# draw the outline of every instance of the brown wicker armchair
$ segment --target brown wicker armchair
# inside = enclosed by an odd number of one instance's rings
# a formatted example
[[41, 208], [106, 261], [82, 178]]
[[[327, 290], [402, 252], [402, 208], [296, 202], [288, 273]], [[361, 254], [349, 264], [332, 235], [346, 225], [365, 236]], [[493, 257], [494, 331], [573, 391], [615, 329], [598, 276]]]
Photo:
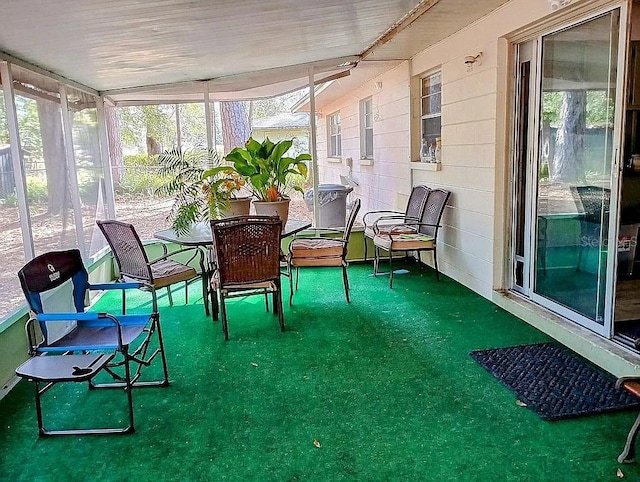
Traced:
[[[154, 310], [157, 310], [157, 299], [156, 290], [166, 287], [170, 304], [174, 305], [170, 286], [179, 282], [185, 282], [185, 298], [188, 303], [188, 283], [202, 278], [202, 288], [206, 314], [209, 315], [209, 308], [207, 292], [207, 274], [204, 264], [204, 254], [200, 249], [191, 247], [177, 250], [169, 253], [163, 244], [163, 255], [153, 260], [149, 260], [143, 245], [133, 225], [114, 220], [96, 221], [96, 222], [110, 246], [120, 272], [119, 281], [135, 281], [143, 284], [144, 288], [152, 293], [153, 298]], [[192, 256], [186, 264], [170, 259], [177, 254], [190, 252]], [[197, 258], [201, 269], [200, 275], [189, 263]], [[126, 310], [126, 300], [123, 293], [123, 314]]]
[[231, 218], [210, 221], [215, 255], [215, 269], [211, 282], [211, 287], [217, 294], [225, 340], [229, 339], [227, 314], [224, 300], [234, 297], [242, 297], [259, 294], [272, 293], [274, 312], [278, 315], [281, 332], [285, 330], [282, 302], [280, 271], [280, 248], [282, 224], [278, 217], [264, 216], [240, 216]]
[[[290, 298], [289, 302], [291, 305], [294, 294], [292, 268], [296, 267], [296, 278], [295, 289], [298, 289], [299, 267], [342, 267], [344, 288], [347, 302], [350, 302], [346, 255], [350, 234], [361, 203], [360, 199], [355, 199], [351, 211], [341, 238], [329, 238], [325, 237], [309, 238], [297, 238], [292, 241], [289, 247], [290, 252], [287, 258], [290, 287]], [[318, 232], [327, 233], [339, 233], [340, 231], [325, 229], [317, 229]]]

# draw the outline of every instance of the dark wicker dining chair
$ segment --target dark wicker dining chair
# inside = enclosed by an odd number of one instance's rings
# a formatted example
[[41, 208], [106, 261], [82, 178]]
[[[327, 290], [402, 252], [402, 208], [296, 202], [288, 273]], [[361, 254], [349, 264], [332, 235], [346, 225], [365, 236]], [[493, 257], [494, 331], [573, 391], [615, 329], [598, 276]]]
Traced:
[[239, 216], [220, 220], [211, 220], [211, 227], [215, 257], [215, 268], [211, 282], [211, 288], [217, 295], [225, 340], [229, 339], [227, 313], [225, 299], [236, 297], [243, 297], [271, 293], [273, 297], [273, 310], [278, 316], [281, 331], [285, 331], [280, 273], [280, 248], [282, 224], [277, 216]]

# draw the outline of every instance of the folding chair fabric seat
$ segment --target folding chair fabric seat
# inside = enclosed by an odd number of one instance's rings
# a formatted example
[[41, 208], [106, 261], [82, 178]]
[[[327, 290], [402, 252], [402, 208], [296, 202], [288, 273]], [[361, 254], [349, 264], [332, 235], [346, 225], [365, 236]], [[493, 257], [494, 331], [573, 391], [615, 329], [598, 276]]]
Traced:
[[[118, 333], [118, 328], [112, 324], [105, 326], [90, 326], [86, 323], [78, 322], [78, 326], [67, 334], [64, 337], [45, 346], [41, 346], [39, 350], [44, 353], [62, 353], [68, 351], [91, 350], [117, 350], [118, 346], [112, 342], [117, 339]], [[121, 317], [119, 327], [122, 338], [122, 344], [127, 345], [133, 344], [143, 331], [149, 319], [149, 315], [136, 315], [130, 314], [125, 317]]]

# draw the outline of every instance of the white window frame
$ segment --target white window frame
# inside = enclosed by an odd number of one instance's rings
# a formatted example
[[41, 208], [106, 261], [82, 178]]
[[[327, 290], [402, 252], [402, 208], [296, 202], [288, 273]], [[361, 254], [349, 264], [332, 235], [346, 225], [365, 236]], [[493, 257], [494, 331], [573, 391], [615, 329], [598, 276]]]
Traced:
[[[361, 159], [373, 159], [374, 150], [373, 141], [373, 106], [372, 97], [368, 97], [360, 101], [360, 137]], [[366, 135], [369, 133], [370, 131], [370, 135]]]
[[327, 156], [336, 158], [341, 157], [342, 153], [341, 144], [341, 125], [340, 110], [327, 116]]
[[[436, 70], [420, 77], [420, 112], [421, 116], [420, 129], [421, 134], [420, 141], [421, 150], [424, 142], [427, 141], [435, 152], [435, 140], [441, 138], [442, 126], [441, 120], [442, 104], [442, 81], [441, 70]], [[436, 119], [440, 120], [440, 127], [437, 132], [424, 133], [424, 127], [425, 121]], [[429, 86], [432, 82], [439, 87], [438, 90], [425, 92], [425, 81], [429, 81]], [[439, 101], [432, 105], [428, 101], [438, 95]], [[425, 101], [429, 108], [428, 112], [425, 112]], [[437, 78], [437, 83], [435, 82]]]

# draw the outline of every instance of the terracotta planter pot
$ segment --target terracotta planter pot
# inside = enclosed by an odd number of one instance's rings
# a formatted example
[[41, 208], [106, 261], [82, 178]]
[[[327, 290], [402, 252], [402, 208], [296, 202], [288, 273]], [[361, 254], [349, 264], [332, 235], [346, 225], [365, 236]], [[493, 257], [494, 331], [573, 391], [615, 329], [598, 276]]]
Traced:
[[223, 217], [229, 217], [245, 215], [249, 215], [251, 203], [251, 197], [243, 197], [245, 198], [229, 199], [229, 207], [223, 212]]
[[284, 227], [287, 223], [289, 211], [289, 206], [290, 200], [286, 198], [285, 200], [273, 202], [259, 201], [255, 201], [253, 202], [255, 210], [257, 215], [262, 215], [273, 216], [277, 215], [282, 221]]

